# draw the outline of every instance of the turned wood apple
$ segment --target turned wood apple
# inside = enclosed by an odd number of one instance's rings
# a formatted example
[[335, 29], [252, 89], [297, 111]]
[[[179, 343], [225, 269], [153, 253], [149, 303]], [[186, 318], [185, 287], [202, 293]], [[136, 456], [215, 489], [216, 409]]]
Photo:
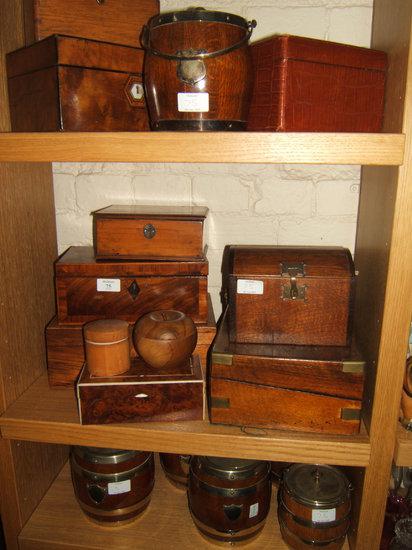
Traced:
[[187, 316], [182, 312], [174, 310], [157, 310], [149, 313], [143, 316], [136, 322], [133, 332], [133, 343], [137, 353], [146, 363], [152, 367], [159, 369], [164, 369], [173, 368], [187, 361], [190, 357], [196, 346], [197, 340], [197, 330], [195, 325], [191, 318]]

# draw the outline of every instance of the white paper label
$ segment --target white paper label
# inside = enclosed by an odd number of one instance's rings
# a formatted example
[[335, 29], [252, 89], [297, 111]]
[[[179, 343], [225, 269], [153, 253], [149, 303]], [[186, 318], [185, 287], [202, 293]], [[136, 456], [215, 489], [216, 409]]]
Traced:
[[238, 279], [237, 284], [237, 294], [263, 294], [264, 290], [264, 285], [263, 281], [253, 280]]
[[115, 482], [109, 482], [108, 485], [108, 493], [109, 495], [113, 495], [125, 493], [130, 492], [131, 488], [131, 481], [129, 480], [123, 480], [125, 481]]
[[178, 93], [178, 112], [209, 112], [209, 94], [204, 92], [199, 93]]
[[312, 520], [313, 522], [324, 523], [331, 522], [336, 520], [336, 509], [334, 508], [332, 509], [320, 509], [316, 510], [316, 509], [312, 510]]
[[259, 503], [255, 503], [255, 504], [250, 505], [249, 514], [249, 518], [252, 518], [257, 516], [258, 515], [259, 507]]
[[97, 279], [97, 291], [104, 292], [120, 292], [121, 290], [121, 283], [120, 279]]

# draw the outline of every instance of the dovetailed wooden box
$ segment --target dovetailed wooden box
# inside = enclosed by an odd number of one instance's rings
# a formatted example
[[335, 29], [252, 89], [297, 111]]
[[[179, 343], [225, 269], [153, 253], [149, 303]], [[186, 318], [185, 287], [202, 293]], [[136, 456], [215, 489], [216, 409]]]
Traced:
[[355, 279], [354, 266], [349, 250], [338, 247], [233, 246], [228, 248], [229, 270], [228, 280], [229, 294], [229, 323], [231, 340], [240, 343], [345, 346], [349, 345], [351, 337]]
[[282, 429], [333, 434], [354, 434], [359, 431], [363, 389], [365, 363], [354, 344], [351, 348], [322, 346], [303, 346], [240, 344], [229, 342], [227, 313], [220, 326], [212, 349], [208, 377], [210, 422], [231, 425]]
[[105, 424], [131, 422], [200, 420], [204, 419], [205, 403], [205, 383], [198, 355], [193, 355], [191, 359], [185, 364], [172, 369], [159, 371], [151, 368], [138, 358], [134, 359], [130, 370], [125, 374], [112, 377], [92, 377], [85, 366], [77, 384], [77, 392], [80, 420], [81, 424]]
[[149, 129], [148, 117], [142, 84], [143, 50], [138, 48], [68, 36], [54, 35], [41, 41], [7, 54], [6, 58], [11, 124], [13, 131], [143, 131]]
[[137, 46], [141, 29], [148, 19], [159, 12], [159, 0], [70, 0], [70, 4], [65, 0], [23, 0], [24, 14], [24, 21], [26, 29], [26, 35], [31, 36], [36, 40], [40, 40], [54, 34], [63, 34], [133, 46]]
[[382, 127], [387, 59], [385, 52], [359, 47], [303, 37], [284, 35], [276, 35], [253, 43], [250, 47], [253, 63], [253, 90], [248, 120], [248, 130], [270, 131], [379, 132]]
[[68, 249], [55, 264], [55, 277], [58, 321], [62, 324], [80, 324], [100, 318], [116, 318], [133, 322], [146, 313], [161, 309], [173, 309], [181, 311], [192, 318], [195, 323], [206, 323], [208, 318], [207, 289], [208, 261], [204, 259], [196, 261], [172, 261], [168, 262], [152, 261], [97, 261], [94, 256], [92, 247], [75, 246]]
[[[50, 386], [72, 386], [74, 385], [85, 362], [85, 356], [83, 340], [83, 325], [63, 325], [59, 324], [56, 316], [48, 325], [45, 332], [46, 338], [47, 364], [48, 378]], [[202, 368], [206, 368], [208, 350], [216, 334], [216, 323], [211, 300], [208, 294], [208, 317], [206, 323], [196, 324], [198, 335], [197, 343], [194, 353], [199, 356]], [[136, 353], [132, 344], [131, 347], [131, 358], [136, 357]], [[131, 337], [134, 324], [130, 324], [130, 337]]]
[[120, 205], [112, 205], [93, 212], [93, 222], [95, 254], [97, 259], [129, 259], [186, 260], [200, 260], [204, 258], [204, 247], [203, 226], [208, 211], [207, 207], [184, 206]]

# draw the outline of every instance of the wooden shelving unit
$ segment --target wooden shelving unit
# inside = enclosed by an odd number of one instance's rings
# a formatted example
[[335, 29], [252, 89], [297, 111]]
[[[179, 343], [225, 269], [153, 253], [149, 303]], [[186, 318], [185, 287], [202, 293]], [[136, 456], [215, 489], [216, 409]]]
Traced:
[[[103, 538], [96, 527], [90, 527], [74, 504], [66, 470], [54, 481], [66, 460], [68, 445], [73, 443], [176, 452], [311, 462], [316, 461], [348, 466], [354, 485], [353, 523], [348, 537], [351, 548], [370, 550], [379, 547], [390, 470], [394, 453], [397, 464], [404, 464], [412, 456], [409, 436], [396, 429], [405, 360], [405, 348], [412, 311], [412, 73], [411, 36], [412, 4], [403, 0], [375, 0], [372, 46], [388, 52], [390, 68], [388, 73], [384, 129], [382, 134], [273, 134], [252, 133], [182, 134], [178, 133], [60, 134], [9, 134], [4, 71], [0, 71], [0, 214], [1, 285], [0, 390], [0, 472], [1, 512], [9, 550], [26, 549], [126, 548], [127, 535], [104, 530]], [[366, 389], [363, 407], [364, 431], [357, 437], [336, 437], [275, 431], [267, 432], [210, 426], [207, 422], [110, 426], [79, 426], [74, 395], [70, 390], [49, 390], [45, 375], [44, 327], [54, 314], [53, 261], [57, 255], [51, 161], [102, 162], [198, 162], [363, 164], [355, 260], [358, 275], [355, 320], [358, 340], [367, 361]], [[173, 549], [174, 537], [156, 530], [157, 522], [168, 521], [190, 544], [197, 535], [188, 524], [187, 511], [170, 499], [170, 516], [161, 514], [166, 501], [159, 483], [160, 496], [147, 514], [151, 542], [143, 548]], [[0, 4], [1, 51], [11, 51], [25, 43], [23, 0], [6, 0]], [[284, 548], [276, 528], [269, 528], [270, 539], [256, 547]]]

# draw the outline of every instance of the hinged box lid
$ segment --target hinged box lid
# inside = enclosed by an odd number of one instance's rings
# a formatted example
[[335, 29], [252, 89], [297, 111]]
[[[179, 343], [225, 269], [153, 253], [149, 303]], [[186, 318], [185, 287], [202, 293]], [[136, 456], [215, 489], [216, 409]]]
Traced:
[[317, 277], [324, 278], [354, 278], [354, 267], [352, 258], [349, 250], [342, 247], [314, 247], [262, 246], [232, 245], [229, 250], [229, 274], [238, 277], [267, 277], [276, 278], [293, 276], [311, 278]]
[[93, 247], [85, 246], [72, 246], [55, 262], [55, 277], [138, 277], [151, 276], [155, 277], [168, 276], [208, 276], [208, 260], [206, 259], [195, 261], [138, 261], [125, 261], [119, 260], [113, 261], [97, 260], [95, 259]]
[[92, 215], [97, 218], [120, 218], [131, 219], [158, 218], [165, 220], [194, 221], [202, 221], [206, 218], [208, 211], [208, 207], [198, 206], [164, 206], [142, 205], [111, 205], [93, 212]]
[[[368, 48], [344, 44], [323, 40], [290, 35], [274, 35], [253, 43], [251, 47], [265, 45], [265, 55], [270, 55], [273, 60], [295, 60], [339, 66], [343, 66], [365, 70], [374, 70], [386, 72], [387, 66], [387, 56], [385, 52]], [[259, 55], [264, 55], [262, 51]]]
[[54, 66], [63, 66], [87, 68], [137, 74], [142, 74], [144, 51], [140, 48], [69, 36], [59, 35], [53, 35], [45, 39], [14, 51], [7, 54], [6, 58], [7, 74], [8, 78], [14, 77]]

